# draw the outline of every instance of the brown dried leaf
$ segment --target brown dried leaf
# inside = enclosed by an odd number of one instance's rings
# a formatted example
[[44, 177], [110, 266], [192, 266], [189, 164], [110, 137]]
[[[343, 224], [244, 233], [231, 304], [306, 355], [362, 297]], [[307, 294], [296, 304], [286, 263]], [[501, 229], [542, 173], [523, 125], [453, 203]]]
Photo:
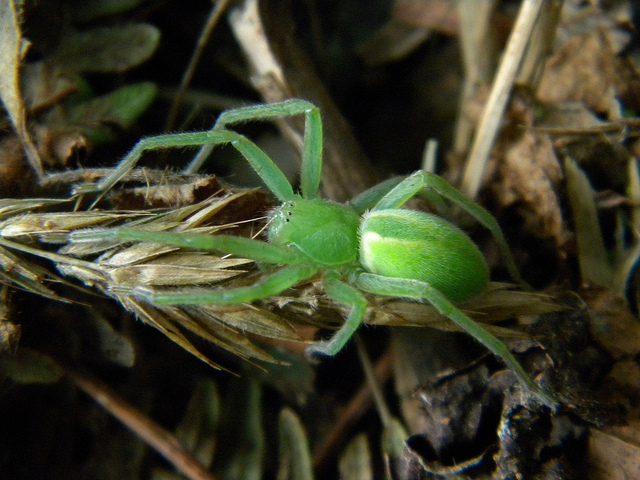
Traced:
[[[205, 285], [209, 288], [232, 288], [249, 283], [262, 274], [258, 272], [248, 275], [243, 266], [253, 267], [253, 260], [234, 258], [222, 258], [213, 252], [198, 252], [147, 242], [100, 241], [80, 243], [68, 241], [75, 231], [89, 228], [123, 226], [153, 230], [170, 230], [214, 234], [220, 230], [238, 227], [218, 223], [228, 218], [243, 219], [265, 208], [265, 196], [253, 190], [227, 192], [216, 182], [198, 180], [196, 184], [208, 191], [215, 185], [217, 194], [197, 203], [160, 211], [140, 211], [36, 212], [40, 206], [47, 206], [48, 202], [35, 200], [4, 204], [0, 201], [0, 217], [6, 217], [0, 224], [0, 241], [6, 246], [53, 260], [60, 272], [98, 289], [117, 300], [144, 321], [161, 331], [172, 340], [210, 365], [217, 367], [190, 342], [184, 331], [190, 331], [246, 359], [273, 362], [279, 362], [246, 337], [248, 333], [288, 341], [300, 341], [299, 336], [286, 318], [254, 305], [196, 305], [181, 307], [148, 305], [138, 301], [134, 294], [136, 288], [166, 287], [176, 289], [191, 288], [195, 285]], [[27, 264], [7, 250], [12, 260], [1, 272], [6, 282], [21, 285], [43, 295], [54, 296], [41, 282], [51, 274], [44, 268], [34, 271], [24, 268]], [[55, 254], [13, 241], [29, 242], [66, 243]], [[249, 233], [255, 222], [240, 221]], [[92, 261], [81, 259], [102, 254]], [[197, 194], [193, 187], [190, 194]]]
[[[534, 316], [561, 310], [565, 308], [550, 297], [542, 294], [512, 290], [512, 285], [492, 282], [486, 292], [480, 296], [459, 306], [463, 311], [473, 319], [483, 324], [492, 324], [519, 316]], [[428, 304], [419, 303], [381, 297], [372, 297], [368, 299], [371, 304], [369, 311], [370, 315], [367, 321], [374, 324], [406, 326], [427, 326], [449, 331], [461, 331], [455, 325], [436, 311], [434, 307]], [[501, 336], [522, 335], [517, 332], [491, 325], [492, 331]]]
[[640, 353], [640, 323], [634, 315], [630, 312], [624, 299], [614, 294], [611, 290], [604, 288], [592, 288], [587, 291], [581, 292], [581, 296], [589, 307], [591, 323], [591, 332], [597, 342], [615, 358], [627, 358], [632, 357]]
[[561, 135], [568, 130], [574, 135], [582, 130], [587, 134], [606, 124], [581, 102], [570, 101], [544, 105], [543, 115], [536, 123], [536, 127], [543, 129], [547, 127], [555, 130], [556, 136]]
[[0, 354], [14, 354], [19, 342], [21, 330], [20, 326], [0, 318]]
[[42, 162], [26, 125], [26, 112], [20, 89], [20, 65], [26, 46], [26, 42], [22, 37], [20, 26], [20, 12], [18, 3], [14, 0], [0, 1], [0, 98], [19, 137], [31, 167], [40, 179], [43, 175]]
[[0, 283], [17, 286], [25, 290], [39, 295], [57, 300], [64, 300], [43, 283], [47, 280], [63, 281], [61, 278], [40, 265], [24, 259], [20, 258], [4, 247], [0, 247]]
[[488, 184], [492, 196], [505, 208], [514, 205], [523, 206], [519, 209], [525, 222], [524, 231], [539, 238], [554, 238], [557, 244], [562, 244], [565, 239], [565, 233], [559, 199], [555, 190], [563, 175], [552, 145], [548, 137], [528, 130], [513, 142], [496, 150], [499, 156], [492, 164], [494, 168], [498, 168], [493, 181]]
[[37, 210], [43, 208], [58, 208], [62, 209], [64, 204], [70, 204], [69, 200], [38, 198], [18, 199], [2, 198], [0, 201], [0, 220], [5, 220], [12, 217], [16, 217], [24, 213]]
[[213, 317], [203, 318], [202, 311], [197, 308], [192, 309], [169, 307], [163, 307], [159, 309], [169, 317], [175, 325], [187, 329], [192, 332], [230, 352], [243, 358], [249, 360], [253, 359], [273, 363], [283, 363], [273, 357], [251, 341], [243, 332], [229, 326]]
[[241, 265], [253, 264], [252, 260], [232, 258], [226, 259], [204, 254], [187, 252], [182, 252], [175, 254], [165, 254], [160, 258], [144, 263], [112, 269], [109, 273], [109, 282], [115, 285], [178, 286], [200, 284], [211, 284], [232, 278], [246, 271], [231, 268]]
[[68, 239], [68, 235], [71, 231], [81, 229], [103, 225], [114, 220], [129, 219], [136, 215], [127, 213], [123, 214], [116, 212], [91, 212], [68, 212], [61, 213], [55, 212], [38, 214], [34, 213], [13, 217], [0, 223], [0, 234], [1, 238], [20, 240], [38, 237], [41, 241], [49, 243], [65, 243]]
[[39, 112], [51, 107], [78, 90], [77, 79], [71, 78], [70, 72], [64, 70], [61, 65], [48, 61], [42, 61], [25, 64], [23, 68], [22, 82], [25, 102], [30, 112]]
[[178, 208], [195, 204], [213, 196], [219, 195], [223, 188], [216, 177], [207, 177], [190, 181], [178, 181], [170, 179], [168, 175], [165, 181], [154, 182], [149, 178], [151, 182], [159, 184], [112, 192], [110, 199], [116, 209], [139, 210], [154, 208]]
[[36, 141], [38, 149], [47, 165], [53, 167], [68, 166], [79, 158], [84, 158], [92, 146], [86, 136], [77, 129], [73, 128], [69, 129], [53, 129], [46, 127], [40, 127], [36, 129]]
[[429, 37], [430, 31], [423, 27], [416, 27], [408, 26], [399, 22], [392, 20], [358, 48], [358, 53], [368, 65], [373, 66], [400, 60], [407, 56], [423, 43]]
[[536, 122], [535, 130], [540, 133], [548, 133], [552, 136], [555, 148], [562, 152], [564, 156], [573, 159], [588, 175], [596, 190], [609, 189], [620, 191], [625, 190], [630, 180], [629, 166], [631, 155], [623, 143], [629, 134], [628, 127], [624, 122], [617, 121], [607, 122], [600, 119], [585, 104], [578, 102], [569, 102], [552, 105], [545, 105], [542, 119]]
[[617, 81], [617, 61], [615, 55], [602, 31], [596, 30], [590, 33], [570, 38], [547, 62], [537, 94], [541, 101], [547, 103], [557, 103], [571, 101], [583, 102], [595, 112], [606, 113], [619, 109], [614, 97], [615, 91], [614, 87]]
[[[185, 350], [192, 354], [213, 368], [227, 370], [221, 366], [213, 362], [200, 352], [187, 338], [180, 330], [179, 323], [175, 320], [180, 320], [180, 318], [171, 317], [167, 315], [168, 308], [160, 309], [145, 304], [141, 304], [129, 297], [117, 297], [124, 307], [135, 314], [139, 319], [158, 330]], [[210, 337], [209, 340], [213, 341]]]
[[31, 192], [31, 188], [35, 178], [32, 171], [29, 166], [24, 160], [22, 144], [17, 135], [10, 135], [0, 140], [0, 190], [4, 197], [19, 197]]
[[619, 391], [623, 391], [623, 389], [627, 391], [633, 391], [636, 396], [640, 391], [640, 366], [635, 360], [622, 360], [616, 362], [612, 367], [607, 377], [607, 383], [610, 385], [612, 381]]
[[460, 28], [460, 20], [455, 4], [448, 0], [395, 0], [393, 7], [392, 16], [394, 20], [407, 25], [426, 28], [450, 35], [457, 35]]
[[289, 341], [300, 341], [300, 337], [287, 319], [255, 305], [243, 305], [202, 305], [197, 309], [205, 314], [239, 330], [248, 332], [268, 338]]
[[[125, 242], [114, 243], [109, 241], [108, 246], [109, 250], [95, 261], [106, 268], [111, 268], [116, 269], [122, 267], [127, 267], [141, 263], [147, 262], [155, 258], [160, 257], [169, 253], [178, 251], [179, 247], [169, 245], [145, 243], [140, 243], [134, 244], [128, 247], [123, 246]], [[73, 242], [64, 248], [65, 253], [85, 256], [92, 253], [99, 253], [97, 249], [92, 252], [90, 249], [84, 251], [80, 250], [72, 250], [75, 245]], [[76, 246], [81, 246], [84, 244], [80, 244]]]
[[[633, 441], [618, 437], [615, 433], [592, 428], [590, 432], [588, 461], [589, 463], [589, 475], [592, 480], [624, 480], [636, 478], [640, 469], [640, 443], [637, 438]], [[636, 432], [639, 425], [635, 425]]]

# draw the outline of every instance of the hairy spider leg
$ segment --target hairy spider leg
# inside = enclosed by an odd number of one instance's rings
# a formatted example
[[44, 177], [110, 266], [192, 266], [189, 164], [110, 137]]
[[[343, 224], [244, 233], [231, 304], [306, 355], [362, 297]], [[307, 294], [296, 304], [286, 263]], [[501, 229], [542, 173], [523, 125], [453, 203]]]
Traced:
[[282, 172], [267, 155], [267, 154], [254, 143], [245, 137], [233, 131], [220, 129], [203, 132], [195, 132], [148, 137], [140, 140], [124, 158], [111, 174], [96, 184], [80, 185], [74, 193], [104, 192], [108, 190], [132, 168], [145, 151], [164, 148], [189, 146], [230, 144], [243, 155], [273, 193], [282, 201], [287, 201], [296, 198], [291, 185]]
[[432, 173], [423, 171], [417, 171], [399, 183], [396, 187], [392, 189], [371, 209], [372, 211], [399, 208], [422, 189], [431, 189], [441, 196], [457, 205], [473, 217], [491, 232], [496, 241], [510, 276], [516, 282], [526, 287], [526, 283], [522, 279], [500, 227], [494, 217], [482, 207], [470, 200], [440, 177]]
[[248, 302], [276, 295], [317, 273], [318, 268], [294, 250], [288, 249], [257, 240], [227, 235], [184, 234], [168, 232], [156, 232], [120, 229], [95, 230], [71, 232], [71, 240], [77, 242], [97, 240], [127, 240], [154, 242], [202, 250], [217, 250], [266, 263], [289, 265], [249, 286], [223, 290], [196, 289], [188, 291], [166, 293], [153, 291], [147, 288], [135, 288], [133, 294], [156, 304], [192, 304], [213, 303], [228, 304]]
[[96, 229], [71, 232], [70, 237], [71, 242], [82, 242], [100, 240], [116, 240], [153, 242], [187, 248], [202, 250], [215, 250], [260, 262], [275, 264], [292, 264], [309, 263], [309, 259], [294, 249], [290, 249], [250, 238], [228, 235], [188, 234], [169, 232], [161, 232], [127, 229], [110, 229], [104, 230]]
[[215, 290], [205, 289], [194, 289], [190, 291], [172, 292], [157, 292], [144, 287], [135, 287], [133, 291], [134, 295], [154, 304], [182, 305], [211, 303], [216, 304], [233, 304], [249, 302], [256, 300], [268, 298], [279, 294], [286, 290], [315, 275], [318, 270], [315, 266], [308, 264], [295, 264], [283, 268], [249, 286]]
[[[305, 114], [305, 123], [303, 141], [303, 152], [301, 174], [301, 189], [303, 197], [311, 199], [317, 197], [320, 182], [322, 163], [323, 135], [321, 117], [319, 110], [316, 106], [309, 102], [297, 99], [292, 99], [281, 102], [257, 105], [228, 110], [220, 114], [212, 130], [225, 129], [230, 125], [257, 120], [271, 120], [285, 117]], [[185, 170], [186, 173], [193, 173], [197, 172], [211, 152], [213, 146], [204, 145], [199, 152]]]
[[381, 199], [400, 183], [408, 177], [405, 176], [398, 176], [386, 180], [362, 192], [348, 202], [359, 215], [361, 215], [379, 203]]
[[[308, 258], [291, 249], [248, 238], [226, 235], [189, 234], [122, 229], [77, 231], [70, 234], [72, 241], [77, 242], [100, 240], [145, 241], [201, 250], [217, 250], [266, 263], [289, 265], [249, 286], [223, 290], [213, 290], [197, 289], [179, 292], [157, 292], [145, 287], [137, 287], [132, 292], [135, 296], [155, 304], [168, 304], [172, 305], [213, 303], [228, 304], [248, 302], [276, 295], [317, 273], [318, 268], [310, 263]], [[344, 324], [329, 341], [316, 343], [308, 348], [308, 353], [312, 356], [317, 354], [334, 355], [341, 350], [360, 325], [366, 312], [367, 302], [363, 295], [355, 288], [339, 280], [340, 275], [334, 269], [324, 273], [323, 282], [326, 293], [336, 302], [352, 308]]]
[[498, 357], [516, 374], [519, 379], [528, 389], [534, 393], [548, 406], [554, 406], [558, 403], [552, 398], [543, 392], [537, 384], [533, 382], [517, 360], [505, 345], [482, 326], [470, 318], [449, 301], [442, 293], [427, 283], [416, 280], [387, 277], [369, 273], [360, 272], [355, 274], [354, 284], [362, 290], [374, 294], [398, 297], [412, 298], [421, 301], [425, 301], [434, 306], [438, 312], [449, 319], [472, 336]]
[[325, 272], [323, 280], [324, 287], [327, 294], [331, 299], [350, 308], [350, 312], [343, 326], [327, 341], [319, 341], [308, 347], [307, 352], [308, 356], [314, 356], [318, 354], [334, 356], [339, 352], [353, 335], [362, 322], [367, 309], [367, 302], [364, 296], [355, 288], [339, 280], [339, 274], [335, 271], [332, 270]]

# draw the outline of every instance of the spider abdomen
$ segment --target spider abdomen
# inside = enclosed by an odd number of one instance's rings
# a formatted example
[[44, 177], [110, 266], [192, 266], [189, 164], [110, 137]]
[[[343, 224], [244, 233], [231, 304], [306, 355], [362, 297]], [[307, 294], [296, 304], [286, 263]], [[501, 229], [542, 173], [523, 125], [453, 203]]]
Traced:
[[419, 280], [428, 283], [437, 289], [453, 302], [460, 302], [473, 298], [485, 290], [489, 281], [489, 269], [479, 249], [462, 230], [441, 218], [427, 213], [403, 209], [389, 209], [369, 212], [363, 216], [360, 229], [360, 263], [369, 272], [389, 277]]

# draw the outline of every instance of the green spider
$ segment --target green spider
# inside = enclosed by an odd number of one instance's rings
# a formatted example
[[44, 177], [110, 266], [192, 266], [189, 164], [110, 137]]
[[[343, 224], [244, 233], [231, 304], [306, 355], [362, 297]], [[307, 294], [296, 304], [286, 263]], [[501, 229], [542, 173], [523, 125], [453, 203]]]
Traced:
[[[95, 186], [83, 187], [81, 191], [106, 191], [132, 167], [145, 150], [167, 147], [230, 144], [242, 154], [282, 204], [270, 213], [268, 225], [268, 242], [236, 236], [171, 233], [123, 229], [78, 232], [71, 235], [74, 241], [109, 239], [156, 242], [194, 249], [219, 251], [251, 259], [259, 263], [281, 265], [278, 270], [252, 285], [238, 288], [168, 292], [137, 288], [134, 295], [153, 304], [236, 304], [272, 297], [321, 272], [324, 289], [332, 300], [351, 309], [344, 324], [329, 340], [312, 344], [308, 350], [310, 354], [334, 355], [341, 350], [362, 322], [368, 308], [363, 292], [427, 302], [481, 343], [513, 370], [522, 382], [546, 404], [556, 404], [530, 378], [505, 345], [454, 305], [482, 294], [489, 282], [489, 269], [477, 246], [457, 227], [435, 215], [399, 208], [422, 189], [431, 189], [469, 213], [491, 232], [496, 239], [508, 269], [514, 280], [521, 282], [520, 277], [500, 228], [495, 219], [483, 208], [466, 198], [437, 175], [420, 170], [403, 179], [384, 182], [364, 192], [345, 205], [321, 199], [318, 195], [322, 161], [322, 126], [319, 109], [307, 101], [293, 99], [278, 103], [245, 107], [222, 112], [212, 130], [204, 132], [165, 135], [142, 139], [123, 160], [114, 173]], [[227, 129], [228, 125], [258, 119], [262, 120], [295, 115], [305, 115], [300, 195], [296, 193], [282, 172], [257, 145], [238, 133]]]

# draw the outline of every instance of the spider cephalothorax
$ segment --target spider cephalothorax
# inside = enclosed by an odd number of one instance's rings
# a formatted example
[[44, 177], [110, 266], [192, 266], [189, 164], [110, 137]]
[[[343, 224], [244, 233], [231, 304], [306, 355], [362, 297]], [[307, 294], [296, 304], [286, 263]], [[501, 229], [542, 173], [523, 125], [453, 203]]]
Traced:
[[338, 266], [354, 262], [357, 258], [358, 252], [358, 231], [360, 220], [358, 215], [352, 207], [318, 199], [309, 200], [300, 198], [286, 202], [271, 213], [269, 221], [268, 238], [270, 243], [285, 247], [289, 245], [298, 249], [311, 260], [323, 266]]
[[[321, 272], [324, 289], [330, 298], [350, 309], [345, 323], [330, 340], [317, 342], [309, 348], [310, 352], [331, 355], [337, 353], [354, 333], [366, 314], [367, 302], [362, 292], [413, 299], [432, 304], [439, 312], [462, 328], [504, 361], [528, 388], [549, 404], [553, 403], [530, 378], [504, 344], [454, 305], [478, 295], [488, 286], [489, 270], [479, 250], [461, 230], [441, 218], [429, 214], [400, 209], [410, 198], [424, 189], [430, 189], [463, 209], [490, 231], [496, 240], [513, 280], [520, 281], [519, 274], [498, 224], [487, 211], [461, 194], [438, 176], [420, 170], [408, 177], [384, 182], [363, 193], [345, 205], [318, 198], [322, 159], [322, 128], [319, 111], [313, 104], [302, 100], [291, 100], [280, 103], [252, 106], [223, 112], [211, 131], [151, 137], [140, 141], [125, 158], [113, 174], [91, 189], [101, 191], [110, 187], [130, 169], [145, 150], [173, 146], [230, 144], [242, 154], [281, 203], [270, 215], [267, 242], [242, 237], [119, 229], [72, 234], [76, 241], [108, 238], [158, 242], [204, 250], [215, 250], [282, 267], [252, 285], [229, 289], [201, 289], [190, 291], [158, 291], [141, 288], [134, 292], [140, 299], [155, 304], [168, 304], [243, 303], [276, 295]], [[300, 194], [296, 193], [282, 172], [258, 146], [243, 136], [226, 128], [231, 124], [254, 119], [270, 119], [291, 115], [305, 115], [305, 129]]]

